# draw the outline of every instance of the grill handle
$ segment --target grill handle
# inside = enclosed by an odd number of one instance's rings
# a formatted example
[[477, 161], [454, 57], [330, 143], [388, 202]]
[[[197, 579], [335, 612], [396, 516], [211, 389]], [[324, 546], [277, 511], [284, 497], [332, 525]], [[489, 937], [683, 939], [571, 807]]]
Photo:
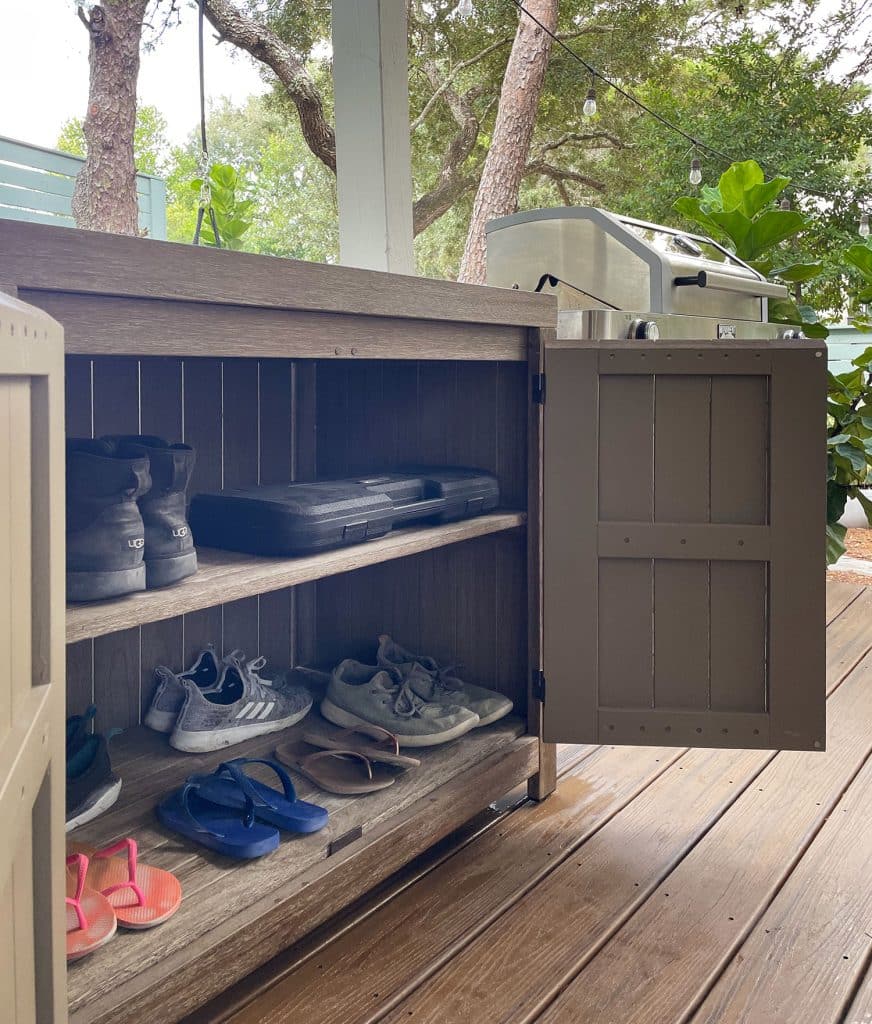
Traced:
[[673, 284], [677, 287], [685, 287], [692, 286], [768, 298], [783, 299], [789, 297], [788, 289], [783, 285], [757, 279], [741, 277], [709, 271], [701, 270], [697, 274], [673, 277]]

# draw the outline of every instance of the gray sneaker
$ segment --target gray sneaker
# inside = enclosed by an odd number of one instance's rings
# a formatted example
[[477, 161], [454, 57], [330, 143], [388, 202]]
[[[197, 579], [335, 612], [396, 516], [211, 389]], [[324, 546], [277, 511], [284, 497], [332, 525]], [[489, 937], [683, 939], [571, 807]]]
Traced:
[[170, 739], [171, 746], [184, 752], [202, 752], [216, 750], [262, 735], [283, 730], [302, 720], [311, 708], [313, 701], [311, 694], [302, 686], [288, 685], [280, 690], [257, 681], [239, 662], [229, 661], [224, 664], [218, 686], [204, 691], [188, 679], [183, 682], [185, 698]]
[[380, 635], [377, 658], [379, 667], [398, 673], [404, 679], [409, 678], [411, 687], [417, 695], [426, 701], [446, 706], [460, 706], [476, 713], [479, 719], [477, 727], [489, 725], [508, 715], [513, 709], [513, 702], [500, 693], [466, 682], [453, 675], [454, 667], [442, 667], [429, 656], [412, 654], [386, 635]]
[[221, 671], [221, 665], [215, 653], [214, 646], [210, 645], [201, 651], [194, 663], [190, 668], [178, 675], [165, 666], [156, 666], [155, 677], [156, 686], [144, 721], [146, 725], [156, 731], [167, 734], [172, 732], [184, 701], [185, 694], [184, 683], [189, 681], [202, 691], [214, 688], [218, 683]]
[[156, 687], [144, 720], [145, 724], [156, 731], [168, 734], [172, 732], [184, 701], [185, 694], [184, 681], [191, 681], [202, 691], [214, 689], [218, 684], [223, 664], [235, 663], [257, 683], [267, 686], [274, 686], [278, 689], [294, 688], [288, 684], [287, 673], [279, 672], [271, 680], [260, 676], [259, 672], [267, 664], [263, 655], [246, 662], [243, 650], [237, 649], [218, 660], [213, 647], [210, 643], [198, 656], [192, 667], [178, 675], [165, 666], [158, 666], [155, 670]]
[[465, 734], [478, 724], [478, 715], [467, 708], [429, 702], [421, 698], [410, 685], [410, 679], [400, 680], [387, 671], [346, 659], [334, 669], [320, 708], [323, 716], [335, 724], [349, 729], [368, 724], [386, 729], [397, 737], [401, 746], [420, 747], [441, 744]]

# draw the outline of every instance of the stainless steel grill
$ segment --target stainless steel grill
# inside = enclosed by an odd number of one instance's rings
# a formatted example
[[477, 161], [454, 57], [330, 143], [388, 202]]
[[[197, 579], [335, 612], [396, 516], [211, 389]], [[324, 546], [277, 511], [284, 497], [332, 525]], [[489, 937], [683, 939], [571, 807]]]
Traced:
[[784, 285], [774, 284], [710, 238], [617, 215], [592, 207], [568, 207], [525, 212], [492, 221], [487, 227], [488, 283], [496, 286], [556, 292], [560, 309], [558, 335], [565, 338], [629, 338], [713, 339], [802, 337], [798, 329], [768, 321], [768, 299], [788, 297]]

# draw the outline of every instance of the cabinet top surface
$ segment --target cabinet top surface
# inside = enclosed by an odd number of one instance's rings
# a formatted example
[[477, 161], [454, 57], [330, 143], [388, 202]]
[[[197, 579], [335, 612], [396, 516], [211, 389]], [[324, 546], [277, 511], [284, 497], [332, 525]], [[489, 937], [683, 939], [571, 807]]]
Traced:
[[188, 301], [237, 306], [344, 313], [396, 318], [555, 328], [558, 316], [555, 298], [516, 290], [478, 286], [244, 253], [0, 219], [0, 280], [22, 289]]

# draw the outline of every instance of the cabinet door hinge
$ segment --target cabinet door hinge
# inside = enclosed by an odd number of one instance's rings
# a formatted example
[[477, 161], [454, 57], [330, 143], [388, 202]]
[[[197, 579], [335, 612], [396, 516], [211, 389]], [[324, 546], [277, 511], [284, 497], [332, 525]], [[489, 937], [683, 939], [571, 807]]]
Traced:
[[546, 681], [544, 672], [541, 670], [534, 670], [532, 677], [532, 694], [534, 698], [544, 704], [546, 699]]
[[535, 404], [544, 405], [546, 398], [546, 377], [544, 373], [532, 375], [532, 400]]

